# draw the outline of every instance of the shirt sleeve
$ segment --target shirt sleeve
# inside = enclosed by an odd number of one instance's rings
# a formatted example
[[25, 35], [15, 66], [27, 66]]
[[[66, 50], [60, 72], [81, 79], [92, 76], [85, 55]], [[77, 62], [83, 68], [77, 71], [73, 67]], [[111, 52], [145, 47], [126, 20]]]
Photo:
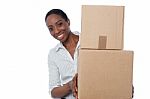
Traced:
[[59, 70], [56, 64], [55, 63], [55, 62], [50, 55], [49, 53], [48, 57], [48, 61], [49, 73], [49, 87], [50, 95], [52, 90], [52, 89], [61, 85], [60, 74]]

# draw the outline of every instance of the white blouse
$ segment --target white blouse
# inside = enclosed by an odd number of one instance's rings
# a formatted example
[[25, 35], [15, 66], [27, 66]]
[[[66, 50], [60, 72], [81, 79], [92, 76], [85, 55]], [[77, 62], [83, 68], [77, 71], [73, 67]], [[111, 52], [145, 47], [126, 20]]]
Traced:
[[[49, 51], [48, 58], [49, 75], [49, 85], [50, 93], [51, 95], [51, 90], [56, 87], [60, 86], [67, 83], [72, 80], [74, 76], [77, 72], [77, 60], [79, 45], [79, 40], [75, 50], [74, 57], [73, 59], [70, 54], [66, 49], [60, 41], [60, 43], [55, 46], [57, 47], [55, 47]], [[76, 99], [73, 96], [72, 92], [70, 95], [69, 93], [69, 95], [64, 98], [66, 99]], [[79, 33], [78, 32], [74, 32], [74, 34], [79, 35]], [[62, 98], [58, 98], [56, 99], [60, 99]]]

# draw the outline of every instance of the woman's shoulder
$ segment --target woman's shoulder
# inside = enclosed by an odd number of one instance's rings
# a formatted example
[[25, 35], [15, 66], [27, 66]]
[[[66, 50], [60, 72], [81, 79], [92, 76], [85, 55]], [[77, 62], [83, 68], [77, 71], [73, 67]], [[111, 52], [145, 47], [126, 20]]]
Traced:
[[76, 31], [74, 31], [73, 34], [78, 35], [80, 35], [80, 32]]
[[49, 55], [54, 56], [57, 52], [57, 51], [61, 46], [61, 44], [59, 42], [57, 45], [49, 50]]

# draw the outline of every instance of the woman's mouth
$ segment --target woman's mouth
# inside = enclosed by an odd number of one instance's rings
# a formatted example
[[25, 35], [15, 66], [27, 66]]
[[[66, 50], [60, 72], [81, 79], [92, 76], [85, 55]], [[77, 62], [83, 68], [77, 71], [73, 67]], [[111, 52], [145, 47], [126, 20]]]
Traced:
[[61, 40], [64, 36], [64, 34], [60, 34], [62, 35], [57, 36], [57, 39]]

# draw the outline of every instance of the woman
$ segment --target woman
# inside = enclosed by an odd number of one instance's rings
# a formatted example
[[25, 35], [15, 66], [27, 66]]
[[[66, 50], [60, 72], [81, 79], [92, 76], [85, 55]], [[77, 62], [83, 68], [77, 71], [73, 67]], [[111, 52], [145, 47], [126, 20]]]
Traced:
[[[77, 89], [76, 85], [77, 75], [76, 76], [77, 68], [77, 53], [79, 46], [79, 33], [77, 32], [72, 32], [70, 29], [70, 21], [67, 16], [62, 10], [58, 9], [52, 9], [46, 14], [45, 19], [46, 24], [49, 30], [51, 35], [56, 39], [60, 41], [60, 43], [56, 45], [57, 46], [50, 50], [48, 57], [49, 75], [49, 84], [51, 96], [54, 98], [69, 99], [77, 99]], [[74, 95], [76, 97], [73, 97], [73, 93]]]

